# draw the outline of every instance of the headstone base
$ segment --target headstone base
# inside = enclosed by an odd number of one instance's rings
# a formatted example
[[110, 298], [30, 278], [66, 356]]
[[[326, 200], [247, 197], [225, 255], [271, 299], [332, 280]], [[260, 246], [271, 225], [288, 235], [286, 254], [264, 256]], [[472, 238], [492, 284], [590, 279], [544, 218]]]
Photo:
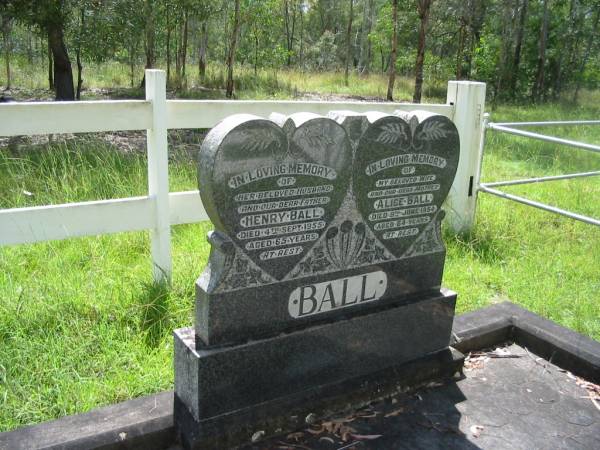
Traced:
[[449, 347], [456, 297], [455, 293], [445, 290], [412, 303], [388, 308], [359, 316], [239, 345], [197, 349], [194, 328], [175, 330], [175, 421], [182, 443], [190, 449], [225, 447], [250, 438], [255, 432], [262, 431], [268, 434], [300, 426], [308, 413], [323, 414], [336, 408], [353, 406], [409, 388], [428, 380], [449, 377], [462, 368], [462, 355]]

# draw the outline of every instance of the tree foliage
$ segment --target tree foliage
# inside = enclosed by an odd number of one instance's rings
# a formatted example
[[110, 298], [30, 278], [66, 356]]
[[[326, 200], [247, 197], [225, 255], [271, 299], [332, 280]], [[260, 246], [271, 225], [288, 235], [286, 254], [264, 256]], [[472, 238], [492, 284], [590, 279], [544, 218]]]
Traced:
[[[170, 86], [186, 90], [190, 64], [196, 64], [203, 81], [207, 65], [231, 63], [231, 78], [235, 79], [234, 64], [251, 66], [256, 75], [260, 69], [278, 70], [293, 69], [313, 71], [337, 70], [360, 74], [376, 71], [391, 74], [390, 60], [395, 73], [416, 78], [415, 101], [420, 98], [420, 86], [432, 79], [473, 79], [487, 82], [492, 99], [542, 101], [566, 94], [576, 97], [582, 87], [594, 88], [600, 86], [600, 0], [232, 0], [0, 0], [0, 22], [3, 31], [2, 52], [4, 62], [1, 80], [10, 76], [10, 57], [27, 56], [32, 63], [46, 64], [46, 58], [34, 61], [31, 55], [45, 55], [43, 45], [49, 44], [53, 77], [58, 99], [74, 98], [71, 59], [75, 54], [80, 78], [86, 62], [118, 61], [129, 66], [132, 86], [140, 81], [141, 67], [167, 66]], [[31, 33], [35, 36], [41, 51], [31, 51]], [[223, 77], [223, 87], [233, 88], [233, 82]], [[398, 9], [396, 25], [392, 15], [394, 1]], [[236, 2], [240, 5], [236, 23]], [[398, 45], [393, 53], [394, 36]]]

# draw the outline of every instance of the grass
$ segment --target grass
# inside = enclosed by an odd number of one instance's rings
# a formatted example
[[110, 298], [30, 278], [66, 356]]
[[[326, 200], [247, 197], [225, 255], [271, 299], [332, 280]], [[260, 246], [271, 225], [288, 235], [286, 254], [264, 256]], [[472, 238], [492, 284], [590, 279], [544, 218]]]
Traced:
[[[172, 289], [150, 284], [149, 239], [145, 231], [0, 248], [0, 432], [173, 387], [171, 330], [192, 324], [194, 282], [206, 263], [209, 249], [205, 236], [211, 224], [205, 223], [173, 227], [173, 249], [174, 269]], [[443, 284], [459, 292], [458, 311], [464, 312], [507, 298], [579, 332], [600, 340], [600, 229], [481, 193], [478, 204], [477, 225], [469, 235], [454, 236], [445, 231], [448, 254]], [[65, 142], [13, 150], [0, 147], [0, 208], [16, 207], [138, 195], [146, 192], [146, 161], [144, 153], [116, 151], [111, 144], [95, 136], [84, 135]], [[483, 177], [486, 181], [599, 169], [600, 155], [488, 132]], [[512, 192], [600, 218], [600, 178], [590, 178], [506, 188]], [[598, 118], [600, 112], [591, 93], [589, 106], [500, 106], [493, 113], [493, 120], [542, 120], [576, 118]], [[348, 93], [339, 82], [341, 74], [289, 74], [290, 86], [327, 93], [372, 96], [382, 80], [370, 77], [361, 91], [357, 80]], [[170, 162], [171, 190], [193, 189], [195, 185], [195, 162], [184, 152], [173, 151]], [[600, 143], [600, 127], [555, 128], [545, 132]]]
[[[340, 95], [371, 99], [385, 99], [387, 90], [387, 75], [376, 71], [366, 76], [360, 76], [354, 73], [350, 75], [348, 86], [345, 85], [343, 71], [333, 72], [311, 72], [281, 69], [277, 70], [260, 68], [257, 72], [250, 65], [237, 65], [234, 72], [235, 90], [235, 97], [239, 99], [289, 99], [308, 93], [318, 94], [322, 96], [335, 96]], [[85, 63], [83, 75], [84, 80], [82, 96], [82, 100], [92, 100], [106, 97], [107, 93], [113, 98], [140, 98], [144, 96], [144, 91], [138, 87], [143, 75], [143, 65], [136, 66], [133, 87], [131, 83], [130, 68], [126, 65], [115, 62], [103, 63], [91, 63]], [[212, 63], [207, 66], [205, 79], [200, 78], [194, 65], [188, 65], [187, 86], [175, 91], [174, 68], [171, 79], [170, 94], [179, 98], [202, 99], [220, 99], [225, 98], [226, 67], [219, 63]], [[20, 59], [12, 63], [14, 67], [12, 85], [19, 87], [11, 92], [15, 98], [24, 100], [33, 97], [44, 99], [52, 99], [53, 93], [47, 89], [47, 75], [44, 64], [38, 65], [29, 64], [26, 60]], [[426, 78], [423, 90], [423, 102], [445, 102], [446, 83]], [[398, 75], [395, 82], [394, 97], [397, 101], [412, 101], [414, 79]], [[0, 88], [3, 88], [4, 79], [0, 77]]]
[[[477, 225], [470, 236], [452, 238], [448, 236], [449, 262], [444, 281], [460, 293], [459, 310], [464, 311], [485, 305], [491, 300], [510, 299], [565, 326], [600, 340], [600, 303], [598, 303], [600, 283], [600, 228], [588, 225], [483, 193], [479, 195]], [[568, 147], [549, 144], [490, 131], [487, 135], [486, 148], [482, 177], [483, 181], [504, 180], [596, 170], [600, 169], [600, 155]], [[587, 178], [499, 188], [502, 190], [600, 219], [600, 177]], [[491, 118], [495, 121], [518, 121], [597, 118], [600, 110], [589, 107], [574, 108], [555, 104], [528, 108], [507, 106], [498, 108]], [[600, 127], [596, 126], [538, 128], [539, 132], [591, 143], [600, 143]]]

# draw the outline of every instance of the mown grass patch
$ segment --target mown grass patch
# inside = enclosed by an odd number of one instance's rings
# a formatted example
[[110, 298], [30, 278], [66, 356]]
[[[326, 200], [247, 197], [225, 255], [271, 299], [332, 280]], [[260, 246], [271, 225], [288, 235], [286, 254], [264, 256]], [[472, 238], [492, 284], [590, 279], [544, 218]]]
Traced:
[[[98, 406], [172, 388], [172, 329], [192, 324], [194, 282], [207, 261], [209, 249], [205, 236], [211, 224], [205, 223], [173, 227], [173, 288], [151, 285], [148, 233], [136, 232], [0, 248], [0, 431], [88, 410]], [[448, 254], [444, 283], [459, 293], [458, 310], [462, 313], [506, 298], [595, 339], [600, 339], [600, 229], [480, 193], [477, 225], [470, 234], [456, 237], [445, 231]], [[17, 149], [0, 148], [0, 208], [5, 208], [140, 195], [146, 193], [146, 158], [143, 152], [123, 152], [94, 137], [84, 136], [70, 141]], [[598, 155], [489, 132], [482, 178], [487, 181], [599, 169]], [[506, 190], [600, 218], [600, 178], [513, 187]], [[491, 120], [539, 120], [599, 117], [598, 109], [585, 108], [574, 109], [555, 105], [536, 107], [498, 107]], [[170, 158], [170, 182], [172, 191], [195, 187], [196, 165], [190, 154], [173, 152]], [[554, 128], [552, 134], [600, 143], [600, 127]]]

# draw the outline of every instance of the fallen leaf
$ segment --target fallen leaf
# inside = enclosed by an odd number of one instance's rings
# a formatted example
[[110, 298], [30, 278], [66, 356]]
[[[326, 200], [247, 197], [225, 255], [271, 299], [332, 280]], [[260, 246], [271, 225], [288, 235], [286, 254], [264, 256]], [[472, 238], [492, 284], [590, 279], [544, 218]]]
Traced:
[[256, 442], [266, 435], [264, 430], [259, 430], [253, 434], [251, 438], [251, 442]]
[[470, 427], [470, 431], [473, 436], [473, 437], [478, 438], [483, 430], [484, 430], [484, 427], [480, 425], [473, 425]]
[[497, 348], [493, 351], [493, 355], [500, 357], [512, 356], [511, 355], [511, 351], [505, 348]]
[[305, 422], [310, 425], [315, 423], [317, 421], [317, 417], [316, 414], [313, 413], [309, 413], [305, 418]]
[[388, 413], [384, 416], [385, 418], [398, 416], [399, 415], [405, 412], [405, 408], [403, 407], [401, 407]]
[[355, 439], [360, 441], [365, 440], [374, 440], [379, 438], [383, 436], [379, 434], [373, 435], [365, 435], [355, 434], [351, 434], [351, 436]]
[[301, 444], [294, 444], [286, 443], [282, 441], [279, 441], [278, 444], [279, 444], [283, 447], [279, 447], [279, 449], [284, 450], [298, 449], [309, 450], [314, 450], [309, 447]]

